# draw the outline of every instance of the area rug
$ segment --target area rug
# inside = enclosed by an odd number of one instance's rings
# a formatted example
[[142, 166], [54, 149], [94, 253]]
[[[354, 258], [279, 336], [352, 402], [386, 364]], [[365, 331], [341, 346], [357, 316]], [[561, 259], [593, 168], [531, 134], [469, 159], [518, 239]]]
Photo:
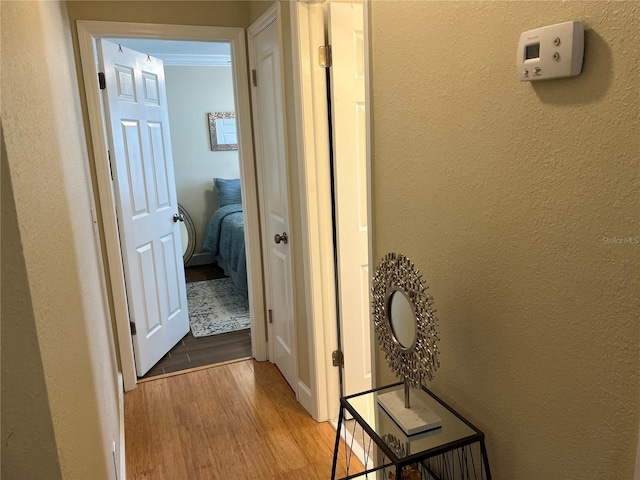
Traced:
[[201, 337], [215, 335], [250, 328], [250, 317], [248, 300], [239, 294], [231, 278], [224, 278], [186, 284], [189, 314], [190, 327], [194, 337]]

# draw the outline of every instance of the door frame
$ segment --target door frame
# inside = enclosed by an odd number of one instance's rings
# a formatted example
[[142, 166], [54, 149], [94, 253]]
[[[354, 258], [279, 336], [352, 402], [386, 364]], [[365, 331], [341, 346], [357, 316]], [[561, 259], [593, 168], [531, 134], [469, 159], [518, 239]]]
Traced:
[[[337, 333], [335, 275], [332, 230], [320, 227], [332, 224], [332, 208], [330, 195], [332, 178], [329, 173], [329, 141], [326, 72], [318, 63], [318, 47], [325, 44], [325, 3], [296, 2], [291, 4], [290, 13], [296, 123], [300, 128], [297, 140], [297, 155], [301, 160], [299, 179], [302, 203], [302, 231], [307, 302], [309, 361], [311, 372], [311, 415], [318, 421], [333, 420], [338, 416], [339, 380], [338, 369], [332, 365], [331, 353], [338, 348]], [[372, 199], [373, 177], [372, 167], [373, 149], [373, 98], [371, 88], [371, 23], [370, 0], [364, 0], [365, 69], [365, 98], [368, 103], [366, 116], [367, 178], [369, 271], [373, 272], [375, 257], [373, 230], [373, 204]], [[372, 328], [371, 343], [371, 361], [372, 383], [376, 387], [376, 353], [377, 345]]]
[[336, 313], [332, 230], [327, 228], [321, 230], [320, 225], [332, 225], [329, 165], [329, 137], [325, 71], [317, 63], [317, 47], [325, 43], [323, 4], [296, 2], [291, 4], [290, 14], [296, 125], [299, 129], [297, 137], [297, 155], [300, 160], [299, 179], [302, 205], [301, 231], [303, 243], [307, 318], [310, 371], [311, 413], [316, 421], [325, 421], [336, 416], [339, 393], [339, 383], [338, 370], [332, 366], [331, 352], [338, 347]]
[[[372, 389], [371, 368], [371, 357], [364, 359], [366, 348], [370, 353], [371, 323], [371, 300], [370, 285], [372, 276], [369, 253], [369, 208], [370, 200], [367, 185], [367, 147], [366, 124], [368, 104], [365, 87], [366, 69], [364, 62], [364, 38], [362, 48], [363, 71], [357, 87], [353, 71], [358, 68], [354, 50], [354, 25], [350, 21], [357, 21], [364, 37], [364, 6], [362, 2], [331, 2], [326, 7], [325, 13], [326, 37], [331, 46], [332, 66], [327, 71], [327, 87], [331, 110], [330, 114], [332, 129], [334, 204], [335, 237], [337, 289], [339, 293], [339, 313], [337, 317], [340, 345], [343, 357], [342, 380], [342, 396]], [[363, 142], [366, 156], [360, 158], [364, 168], [365, 189], [354, 188], [354, 181], [359, 182], [362, 177], [354, 172], [344, 173], [357, 164], [357, 146], [354, 142], [355, 137]], [[359, 191], [364, 198], [366, 210], [364, 220], [367, 232], [363, 237], [359, 232], [361, 215], [350, 217], [357, 210], [354, 206], [352, 197], [344, 199], [354, 191]], [[356, 115], [350, 102], [356, 100], [351, 94], [357, 91], [365, 105], [364, 123], [360, 131], [357, 127]], [[361, 271], [355, 272], [355, 266], [359, 270], [363, 267], [367, 267], [366, 285], [359, 285]], [[366, 331], [368, 335], [360, 340], [354, 339], [353, 343], [345, 340]], [[355, 130], [345, 137], [349, 125]], [[350, 287], [358, 283], [357, 294]], [[360, 249], [365, 249], [366, 256], [361, 254]], [[350, 18], [349, 25], [342, 23]], [[345, 69], [345, 63], [351, 63], [349, 67]]]
[[[293, 226], [291, 220], [291, 193], [288, 182], [290, 165], [288, 148], [286, 108], [284, 101], [286, 94], [284, 88], [285, 72], [284, 72], [281, 11], [281, 4], [277, 1], [247, 28], [247, 40], [249, 69], [257, 69], [256, 58], [255, 37], [265, 29], [274, 23], [278, 36], [278, 47], [280, 58], [280, 69], [283, 121], [283, 138], [285, 171], [287, 181], [284, 186], [286, 191], [289, 228], [289, 236], [292, 237]], [[297, 335], [299, 319], [295, 316], [295, 300], [293, 296], [294, 288], [292, 266], [293, 256], [290, 249], [289, 256], [289, 273], [292, 283], [290, 311], [293, 321], [292, 357], [294, 358], [294, 385], [291, 386], [298, 400], [305, 396], [304, 391], [301, 391], [299, 376]], [[266, 207], [266, 202], [262, 201], [259, 206], [261, 220], [263, 256], [263, 270], [265, 279], [271, 279], [269, 259], [267, 252], [272, 240], [268, 235], [268, 217]], [[266, 198], [267, 188], [265, 183], [264, 164], [259, 157], [257, 144], [263, 140], [259, 128], [253, 128], [254, 135], [257, 176], [258, 180], [258, 193]], [[253, 125], [258, 125], [259, 120], [257, 116], [259, 108], [257, 95], [254, 94], [260, 83], [251, 89], [251, 98], [253, 121]], [[271, 361], [275, 361], [275, 355], [274, 348], [276, 343], [273, 323], [268, 323], [267, 328], [270, 341], [268, 354]], [[264, 291], [266, 308], [272, 307], [271, 287], [265, 280]]]
[[97, 81], [98, 71], [95, 60], [94, 43], [96, 39], [113, 37], [213, 41], [226, 41], [231, 45], [236, 114], [238, 123], [238, 137], [241, 179], [245, 220], [247, 266], [249, 281], [249, 299], [251, 311], [252, 353], [256, 360], [266, 360], [268, 348], [264, 324], [265, 319], [261, 252], [257, 187], [253, 147], [245, 35], [244, 28], [171, 25], [78, 20], [77, 25], [81, 60], [98, 191], [99, 208], [102, 220], [107, 269], [111, 287], [115, 320], [115, 335], [119, 352], [125, 392], [132, 390], [137, 383], [126, 293], [120, 242], [117, 227], [117, 217], [108, 154], [108, 143], [105, 137], [106, 127], [102, 112], [101, 96]]

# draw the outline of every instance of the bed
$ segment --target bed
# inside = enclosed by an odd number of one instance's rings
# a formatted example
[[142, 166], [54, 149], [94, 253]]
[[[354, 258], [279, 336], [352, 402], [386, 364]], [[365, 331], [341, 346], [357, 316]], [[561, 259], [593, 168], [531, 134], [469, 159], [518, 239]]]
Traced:
[[220, 208], [214, 212], [208, 223], [207, 229], [204, 241], [204, 249], [215, 256], [218, 264], [233, 281], [239, 291], [246, 299], [248, 296], [246, 258], [244, 235], [244, 220], [241, 201], [240, 179], [231, 180], [215, 178], [214, 183], [219, 199]]

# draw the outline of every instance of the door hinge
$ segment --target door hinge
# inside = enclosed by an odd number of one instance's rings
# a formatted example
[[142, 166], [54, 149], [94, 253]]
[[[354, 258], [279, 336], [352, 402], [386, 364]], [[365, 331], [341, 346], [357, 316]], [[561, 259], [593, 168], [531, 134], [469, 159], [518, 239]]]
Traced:
[[344, 355], [342, 351], [340, 350], [334, 350], [332, 353], [332, 363], [334, 367], [344, 367]]
[[106, 82], [105, 75], [103, 72], [99, 72], [98, 74], [99, 88], [102, 90], [106, 89]]
[[134, 322], [130, 321], [130, 325], [131, 335], [137, 335], [136, 324]]
[[111, 161], [110, 150], [108, 150], [108, 158], [110, 173], [111, 179], [113, 182], [113, 172], [112, 165]]
[[318, 50], [319, 54], [319, 62], [321, 67], [327, 68], [332, 66], [332, 50], [330, 44], [325, 46], [320, 46]]
[[252, 72], [252, 82], [253, 86], [257, 87], [257, 73], [256, 69], [252, 69], [251, 74]]
[[271, 325], [273, 322], [273, 312], [270, 308], [268, 311], [268, 321]]

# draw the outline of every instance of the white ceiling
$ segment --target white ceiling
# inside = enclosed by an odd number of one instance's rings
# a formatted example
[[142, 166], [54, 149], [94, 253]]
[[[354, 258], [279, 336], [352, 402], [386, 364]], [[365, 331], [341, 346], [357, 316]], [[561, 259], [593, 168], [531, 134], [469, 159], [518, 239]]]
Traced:
[[165, 40], [137, 39], [108, 39], [111, 41], [119, 44], [123, 46], [161, 59], [166, 66], [231, 66], [231, 57], [230, 44], [222, 42], [208, 42]]

